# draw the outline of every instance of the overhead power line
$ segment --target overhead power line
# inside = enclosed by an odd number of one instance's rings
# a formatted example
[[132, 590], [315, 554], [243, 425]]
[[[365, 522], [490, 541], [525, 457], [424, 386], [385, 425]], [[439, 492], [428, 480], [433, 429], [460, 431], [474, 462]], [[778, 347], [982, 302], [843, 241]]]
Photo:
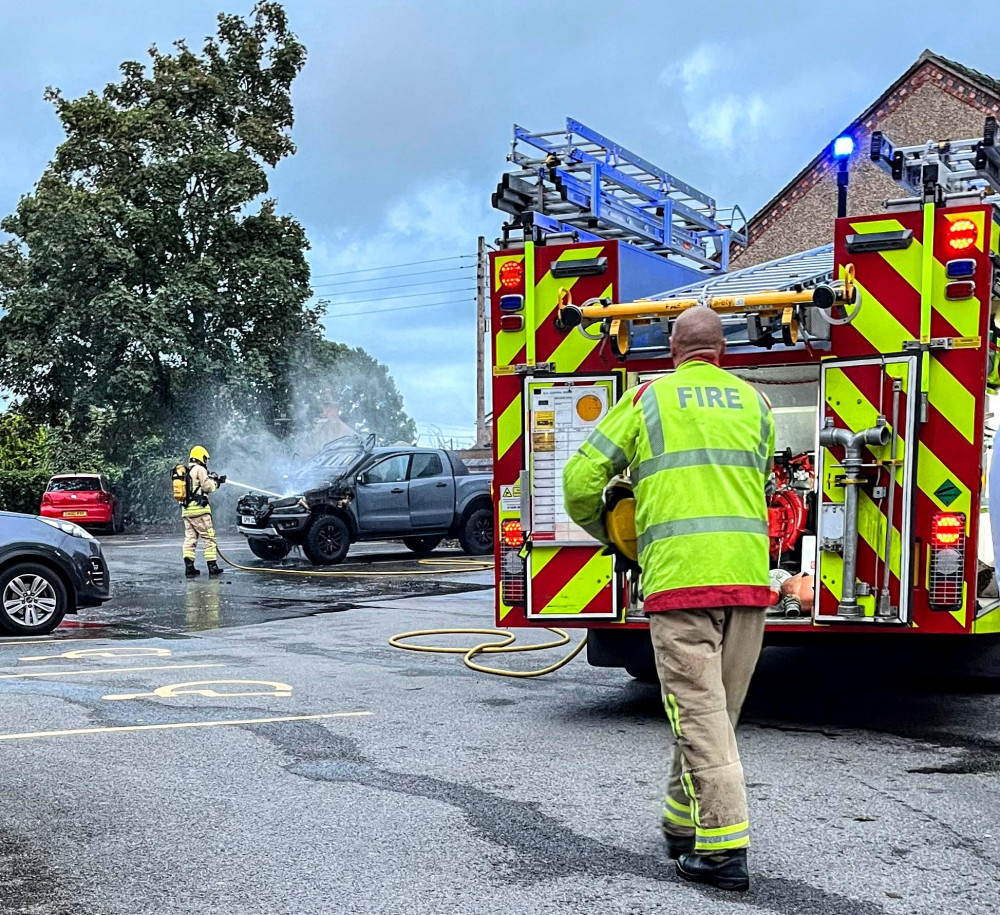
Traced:
[[422, 260], [418, 261], [377, 267], [346, 271], [315, 275], [315, 278], [332, 277], [370, 272], [375, 272], [404, 267], [464, 259], [475, 259], [476, 255], [468, 254], [443, 258]]
[[470, 269], [474, 269], [476, 265], [461, 265], [445, 268], [440, 268], [428, 271], [423, 271], [389, 275], [384, 277], [376, 277], [331, 283], [317, 284], [322, 287], [348, 285], [354, 285], [363, 283], [376, 282], [386, 279], [393, 279], [442, 273], [450, 273], [462, 270]]
[[345, 302], [329, 303], [336, 307], [342, 307], [373, 302], [379, 302], [418, 297], [424, 297], [445, 294], [450, 294], [475, 291], [475, 287], [469, 287], [461, 289], [442, 290], [404, 295], [398, 295], [378, 297], [372, 299], [356, 300]]
[[448, 301], [446, 302], [429, 303], [380, 309], [349, 313], [340, 313], [331, 315], [330, 317], [339, 318], [354, 316], [368, 315], [418, 309], [431, 308], [450, 305], [467, 304], [474, 302], [473, 298]]
[[[398, 289], [407, 289], [431, 285], [438, 285], [455, 282], [468, 282], [472, 277], [460, 276], [450, 279], [440, 279], [415, 283], [395, 284], [395, 285], [347, 290], [342, 292], [328, 291], [323, 295], [336, 296], [346, 296], [358, 294], [366, 294], [371, 292]], [[452, 290], [441, 290], [446, 292]]]

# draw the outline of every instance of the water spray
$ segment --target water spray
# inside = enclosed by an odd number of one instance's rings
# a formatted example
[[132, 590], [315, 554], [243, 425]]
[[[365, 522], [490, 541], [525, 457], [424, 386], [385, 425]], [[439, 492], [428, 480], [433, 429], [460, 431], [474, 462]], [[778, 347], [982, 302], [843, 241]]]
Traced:
[[273, 492], [257, 487], [252, 486], [227, 478], [226, 483], [252, 492], [259, 493], [278, 498], [282, 498], [281, 494]]

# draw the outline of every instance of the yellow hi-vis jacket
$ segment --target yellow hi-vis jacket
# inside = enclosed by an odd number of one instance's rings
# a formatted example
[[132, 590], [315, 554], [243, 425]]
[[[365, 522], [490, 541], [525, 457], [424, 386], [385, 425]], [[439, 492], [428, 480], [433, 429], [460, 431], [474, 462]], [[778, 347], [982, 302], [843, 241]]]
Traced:
[[565, 467], [563, 479], [566, 511], [572, 519], [605, 543], [602, 492], [612, 477], [630, 468], [636, 500], [636, 526], [645, 611], [736, 606], [766, 606], [773, 602], [769, 582], [769, 545], [765, 486], [771, 471], [774, 448], [774, 422], [768, 403], [751, 385], [714, 364], [690, 359], [669, 375], [629, 392], [613, 407]]
[[217, 483], [211, 478], [205, 466], [198, 462], [191, 460], [188, 465], [188, 471], [190, 476], [192, 497], [182, 508], [182, 517], [194, 517], [211, 513], [211, 507], [207, 499], [208, 494], [216, 491], [218, 487]]

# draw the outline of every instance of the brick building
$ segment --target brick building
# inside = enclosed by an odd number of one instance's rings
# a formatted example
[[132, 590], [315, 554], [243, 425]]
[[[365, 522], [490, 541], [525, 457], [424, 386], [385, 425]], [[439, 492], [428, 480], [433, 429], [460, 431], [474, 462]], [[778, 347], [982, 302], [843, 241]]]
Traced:
[[[963, 138], [981, 135], [986, 115], [1000, 116], [1000, 81], [927, 51], [886, 91], [844, 130], [855, 138], [855, 153], [852, 158], [848, 211], [851, 215], [878, 212], [886, 198], [904, 196], [899, 186], [867, 158], [872, 131], [881, 130], [897, 145], [916, 145], [930, 139]], [[832, 224], [836, 214], [836, 164], [832, 161], [829, 143], [795, 178], [749, 220], [749, 247], [734, 258], [733, 269], [749, 266], [827, 243], [832, 240]]]

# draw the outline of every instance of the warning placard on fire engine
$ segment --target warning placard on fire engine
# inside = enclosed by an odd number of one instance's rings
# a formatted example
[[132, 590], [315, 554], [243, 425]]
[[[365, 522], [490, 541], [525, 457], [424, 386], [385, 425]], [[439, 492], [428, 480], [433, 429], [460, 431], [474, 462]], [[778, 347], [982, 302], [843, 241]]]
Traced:
[[528, 418], [531, 482], [531, 531], [533, 540], [564, 544], [593, 543], [595, 539], [573, 522], [565, 512], [562, 490], [562, 475], [565, 464], [580, 447], [611, 407], [614, 385], [614, 379], [588, 379], [568, 384], [553, 384], [549, 382], [529, 382]]

